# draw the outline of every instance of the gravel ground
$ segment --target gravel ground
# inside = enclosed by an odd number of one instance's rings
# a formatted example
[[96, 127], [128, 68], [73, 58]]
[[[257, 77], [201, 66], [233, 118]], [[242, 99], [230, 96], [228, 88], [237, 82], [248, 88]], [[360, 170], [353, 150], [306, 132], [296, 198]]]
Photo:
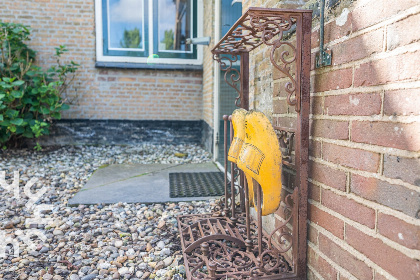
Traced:
[[[4, 181], [0, 190], [0, 279], [69, 279], [73, 280], [108, 279], [185, 279], [185, 268], [182, 264], [181, 248], [179, 243], [176, 216], [181, 214], [206, 213], [210, 211], [211, 202], [173, 203], [147, 205], [143, 204], [79, 205], [79, 207], [68, 207], [67, 202], [85, 183], [95, 170], [108, 164], [131, 163], [199, 163], [209, 161], [209, 154], [199, 147], [192, 145], [157, 145], [146, 144], [137, 146], [78, 146], [51, 148], [38, 152], [31, 150], [13, 150], [0, 152], [0, 171], [5, 171], [6, 184], [11, 184], [14, 177], [14, 171], [19, 171], [19, 199], [12, 189], [6, 190]], [[1, 256], [1, 249], [5, 247], [4, 240], [8, 239], [19, 244], [19, 256], [15, 256], [10, 244], [5, 256]], [[36, 217], [36, 206], [48, 205], [46, 209], [41, 209], [38, 221], [29, 221]], [[180, 158], [175, 156], [176, 152], [187, 153], [188, 157]], [[29, 190], [33, 178], [39, 178]], [[0, 172], [0, 182], [4, 177]]]

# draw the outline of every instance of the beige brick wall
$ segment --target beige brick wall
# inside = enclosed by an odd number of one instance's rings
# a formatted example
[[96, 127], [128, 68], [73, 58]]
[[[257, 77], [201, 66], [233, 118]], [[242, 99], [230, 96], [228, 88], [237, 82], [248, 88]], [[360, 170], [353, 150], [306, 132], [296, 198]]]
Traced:
[[207, 47], [204, 48], [203, 66], [203, 118], [206, 123], [210, 125], [210, 127], [214, 127], [213, 121], [214, 101], [214, 79], [215, 72], [211, 50], [217, 42], [214, 41], [215, 23], [215, 0], [205, 0], [204, 3], [204, 36], [208, 36], [212, 37], [211, 44]]
[[[325, 29], [325, 42], [333, 52], [333, 65], [314, 70], [314, 55], [319, 45], [319, 23], [316, 18], [313, 23], [312, 44], [311, 97], [312, 104], [311, 127], [309, 206], [308, 279], [420, 279], [420, 97], [420, 33], [417, 28], [420, 18], [420, 6], [418, 1], [359, 0], [352, 3], [342, 1], [332, 10], [327, 10], [327, 19]], [[295, 116], [291, 107], [286, 104], [281, 76], [273, 70], [268, 60], [269, 48], [260, 48], [251, 55], [250, 71], [251, 89], [251, 106], [267, 113], [273, 121], [286, 126], [294, 122]], [[280, 1], [244, 0], [244, 9], [250, 6], [275, 7], [292, 7]], [[271, 216], [272, 224], [282, 216], [278, 213]]]
[[73, 60], [81, 65], [72, 88], [66, 93], [71, 96], [77, 93], [78, 101], [71, 109], [64, 114], [63, 118], [100, 119], [131, 119], [140, 120], [144, 119], [165, 120], [202, 120], [202, 71], [186, 71], [102, 69], [95, 68], [95, 29], [94, 0], [1, 0], [0, 5], [0, 20], [26, 24], [33, 28], [30, 46], [38, 52], [37, 60], [39, 65], [44, 66], [54, 63], [52, 56], [57, 45], [66, 45], [69, 50], [68, 54], [64, 56], [64, 60]]

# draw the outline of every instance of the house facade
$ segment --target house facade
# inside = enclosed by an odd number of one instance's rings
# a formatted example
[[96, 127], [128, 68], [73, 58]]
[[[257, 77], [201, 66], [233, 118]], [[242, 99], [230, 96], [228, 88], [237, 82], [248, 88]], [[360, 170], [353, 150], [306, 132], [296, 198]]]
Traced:
[[[119, 143], [146, 140], [158, 141], [164, 135], [169, 135], [169, 142], [174, 141], [197, 142], [201, 141], [203, 101], [202, 92], [203, 77], [202, 72], [203, 46], [188, 45], [184, 42], [187, 38], [200, 36], [203, 28], [202, 23], [203, 1], [151, 1], [147, 0], [63, 1], [1, 1], [1, 20], [22, 23], [32, 28], [32, 40], [29, 45], [37, 51], [37, 62], [41, 67], [55, 63], [54, 48], [65, 44], [70, 51], [63, 59], [79, 63], [80, 67], [71, 88], [66, 92], [68, 99], [72, 101], [71, 109], [63, 114], [63, 120], [57, 123], [50, 139], [45, 139], [44, 144], [87, 143]], [[155, 130], [155, 136], [150, 130]]]
[[[319, 1], [244, 0], [233, 5], [230, 0], [3, 0], [0, 4], [0, 20], [28, 24], [33, 28], [31, 45], [37, 52], [40, 66], [54, 63], [54, 46], [67, 45], [69, 52], [65, 59], [73, 60], [81, 65], [73, 84], [66, 95], [75, 102], [57, 124], [52, 136], [45, 140], [45, 144], [86, 143], [135, 143], [141, 141], [162, 141], [170, 143], [201, 143], [212, 152], [215, 160], [221, 161], [222, 135], [221, 117], [234, 111], [235, 93], [225, 83], [218, 64], [212, 58], [211, 49], [247, 7], [294, 8], [312, 9], [314, 13], [312, 28], [310, 157], [308, 240], [308, 279], [418, 279], [420, 275], [420, 112], [420, 34], [418, 27], [420, 20], [420, 3], [416, 0], [388, 0], [326, 1], [324, 46], [332, 52], [332, 65], [315, 69], [315, 55], [319, 50], [320, 38]], [[282, 76], [270, 65], [268, 48], [261, 47], [250, 55], [250, 108], [264, 112], [275, 125], [293, 126], [296, 117], [282, 92]], [[188, 45], [186, 38], [211, 36], [210, 45]], [[265, 227], [274, 227], [282, 217], [275, 213], [264, 218]]]

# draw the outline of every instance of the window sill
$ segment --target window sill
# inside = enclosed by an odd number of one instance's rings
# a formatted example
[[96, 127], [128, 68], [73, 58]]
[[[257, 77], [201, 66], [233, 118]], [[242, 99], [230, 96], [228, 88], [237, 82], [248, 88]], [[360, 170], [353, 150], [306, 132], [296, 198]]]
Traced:
[[196, 71], [202, 71], [204, 66], [200, 65], [195, 65], [173, 64], [157, 64], [137, 63], [115, 62], [102, 62], [98, 61], [94, 64], [96, 68], [108, 68], [131, 69], [138, 69], [161, 70], [180, 70], [189, 71], [187, 70]]

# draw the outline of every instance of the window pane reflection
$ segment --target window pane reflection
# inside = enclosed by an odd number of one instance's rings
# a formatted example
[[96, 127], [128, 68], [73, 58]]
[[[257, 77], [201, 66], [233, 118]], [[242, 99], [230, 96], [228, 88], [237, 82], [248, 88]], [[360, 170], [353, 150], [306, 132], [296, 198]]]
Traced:
[[108, 37], [110, 49], [143, 49], [143, 43], [144, 39], [143, 32], [143, 0], [108, 0], [108, 28], [109, 32]]
[[191, 51], [191, 45], [186, 45], [185, 43], [186, 39], [191, 37], [191, 0], [159, 0], [158, 21], [158, 31], [159, 51], [178, 51], [187, 52]]

